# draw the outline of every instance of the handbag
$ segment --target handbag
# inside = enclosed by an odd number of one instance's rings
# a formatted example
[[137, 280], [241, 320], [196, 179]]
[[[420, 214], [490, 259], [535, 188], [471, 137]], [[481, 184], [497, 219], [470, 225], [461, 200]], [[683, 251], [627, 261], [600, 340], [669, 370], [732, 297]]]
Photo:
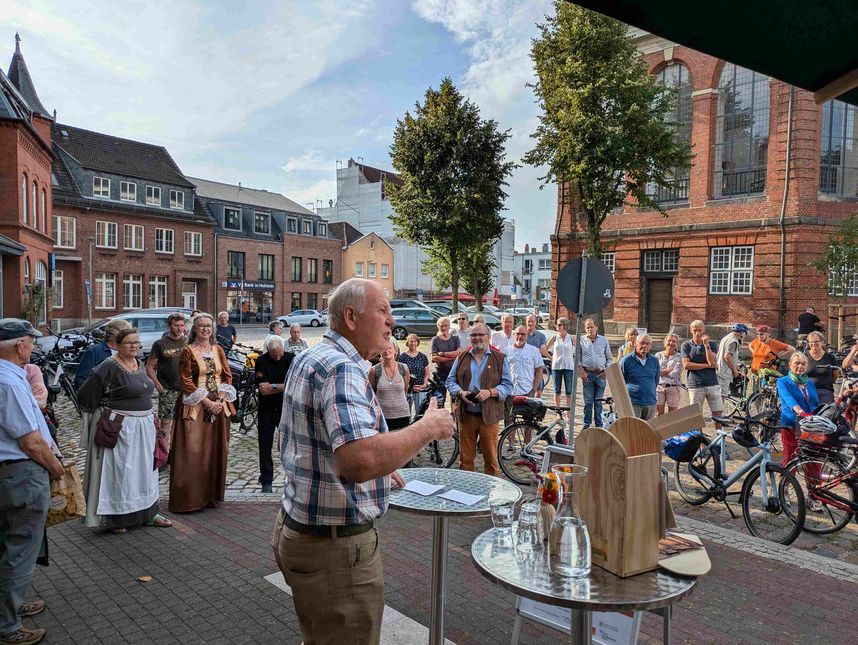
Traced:
[[103, 408], [100, 416], [97, 422], [93, 439], [94, 445], [104, 448], [113, 449], [116, 445], [125, 416], [108, 408]]
[[166, 433], [160, 431], [156, 431], [156, 440], [154, 450], [154, 461], [153, 470], [159, 470], [167, 463], [169, 452], [169, 447], [167, 441]]

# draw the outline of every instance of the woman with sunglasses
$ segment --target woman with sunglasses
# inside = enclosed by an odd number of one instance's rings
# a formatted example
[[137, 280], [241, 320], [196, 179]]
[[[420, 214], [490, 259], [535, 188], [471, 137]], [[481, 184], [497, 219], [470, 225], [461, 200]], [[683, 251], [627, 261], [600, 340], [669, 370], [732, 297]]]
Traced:
[[[117, 353], [99, 364], [78, 390], [78, 399], [83, 410], [94, 411], [89, 428], [85, 428], [80, 442], [88, 448], [83, 482], [86, 499], [85, 524], [90, 527], [104, 527], [115, 533], [124, 533], [130, 528], [146, 525], [161, 527], [171, 527], [171, 521], [159, 514], [158, 470], [154, 468], [156, 433], [152, 403], [154, 387], [137, 355], [141, 347], [140, 336], [135, 328], [125, 328], [116, 335]], [[96, 427], [104, 412], [122, 425], [114, 448], [98, 447], [94, 442]]]

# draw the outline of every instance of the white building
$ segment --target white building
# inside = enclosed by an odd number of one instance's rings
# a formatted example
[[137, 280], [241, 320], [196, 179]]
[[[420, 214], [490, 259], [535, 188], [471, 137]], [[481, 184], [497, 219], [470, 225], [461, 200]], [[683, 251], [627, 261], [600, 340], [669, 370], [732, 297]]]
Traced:
[[[391, 219], [394, 212], [385, 191], [384, 180], [397, 184], [400, 180], [396, 174], [349, 159], [348, 164], [337, 168], [337, 199], [331, 200], [329, 208], [317, 208], [316, 213], [332, 222], [347, 222], [365, 234], [374, 232], [384, 239], [394, 250], [394, 291], [401, 296], [417, 296], [440, 291], [431, 276], [424, 271], [423, 264], [429, 257], [424, 250], [395, 236]], [[495, 264], [495, 286], [503, 302], [509, 302], [514, 299], [512, 287], [514, 281], [515, 225], [514, 220], [505, 220], [503, 232], [494, 248]]]
[[551, 249], [549, 243], [543, 243], [541, 250], [526, 244], [523, 252], [515, 252], [514, 259], [514, 268], [516, 287], [515, 299], [521, 304], [530, 305], [536, 304], [538, 288], [540, 303], [548, 303], [550, 299], [551, 277]]

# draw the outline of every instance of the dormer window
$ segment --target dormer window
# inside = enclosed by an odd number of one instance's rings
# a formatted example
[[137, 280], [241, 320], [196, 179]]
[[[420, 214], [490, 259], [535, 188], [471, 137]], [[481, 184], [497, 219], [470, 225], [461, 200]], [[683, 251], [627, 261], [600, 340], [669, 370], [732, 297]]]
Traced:
[[239, 209], [231, 208], [224, 208], [224, 230], [241, 231], [241, 212]]
[[105, 177], [95, 176], [93, 179], [93, 196], [96, 197], [109, 199], [110, 195], [110, 179]]
[[177, 190], [170, 190], [170, 208], [175, 209], [184, 209], [184, 192]]
[[262, 212], [255, 212], [254, 219], [254, 233], [269, 235], [271, 231], [270, 218], [270, 214]]
[[146, 185], [146, 204], [152, 206], [161, 206], [161, 191], [160, 187]]
[[308, 235], [312, 235], [312, 220], [304, 220], [303, 223], [303, 233]]
[[325, 223], [320, 222], [318, 225], [317, 232], [318, 230], [318, 236], [323, 237], [327, 237], [327, 224]]
[[297, 218], [287, 218], [287, 233], [297, 233]]
[[136, 183], [131, 182], [121, 181], [120, 184], [120, 199], [124, 201], [136, 201]]

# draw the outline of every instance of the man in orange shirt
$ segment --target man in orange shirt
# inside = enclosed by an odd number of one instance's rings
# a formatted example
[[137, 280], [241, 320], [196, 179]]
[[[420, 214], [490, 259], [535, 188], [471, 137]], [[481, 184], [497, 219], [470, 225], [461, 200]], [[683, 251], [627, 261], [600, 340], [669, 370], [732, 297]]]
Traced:
[[756, 327], [757, 337], [749, 343], [749, 347], [752, 353], [752, 362], [751, 367], [753, 372], [756, 372], [766, 365], [775, 358], [780, 358], [796, 351], [794, 347], [775, 339], [771, 338], [771, 331], [769, 326], [765, 324], [761, 324]]

